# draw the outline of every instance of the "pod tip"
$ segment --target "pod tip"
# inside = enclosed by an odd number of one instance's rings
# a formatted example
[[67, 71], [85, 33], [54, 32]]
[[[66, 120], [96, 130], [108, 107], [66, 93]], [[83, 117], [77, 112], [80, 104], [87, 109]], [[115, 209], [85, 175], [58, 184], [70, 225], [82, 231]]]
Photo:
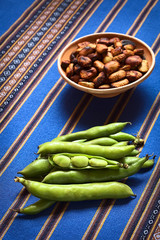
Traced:
[[20, 209], [17, 209], [9, 208], [10, 210], [15, 212], [20, 213]]
[[19, 182], [19, 177], [15, 177], [14, 181], [17, 182]]
[[138, 195], [133, 193], [132, 196], [136, 198], [137, 196]]

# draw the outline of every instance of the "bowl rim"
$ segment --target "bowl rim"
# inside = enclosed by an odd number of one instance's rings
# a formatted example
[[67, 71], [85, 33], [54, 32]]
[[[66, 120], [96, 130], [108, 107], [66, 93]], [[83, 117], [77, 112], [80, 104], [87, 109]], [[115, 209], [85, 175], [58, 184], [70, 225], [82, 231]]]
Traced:
[[[142, 82], [147, 78], [149, 77], [153, 70], [155, 65], [155, 56], [153, 51], [149, 45], [148, 45], [143, 41], [138, 38], [135, 37], [127, 34], [112, 32], [102, 32], [98, 33], [95, 33], [86, 35], [76, 39], [65, 46], [59, 55], [57, 64], [58, 66], [58, 70], [64, 80], [70, 85], [82, 91], [88, 92], [91, 94], [113, 94], [117, 92], [126, 91], [138, 85]], [[85, 87], [76, 83], [67, 77], [61, 67], [61, 59], [65, 51], [73, 44], [75, 44], [84, 39], [87, 38], [95, 36], [99, 37], [102, 35], [115, 35], [115, 37], [126, 37], [143, 45], [147, 48], [150, 53], [152, 60], [151, 66], [150, 67], [147, 73], [146, 73], [139, 79], [135, 81], [124, 86], [119, 87], [117, 88], [101, 89], [91, 88]]]

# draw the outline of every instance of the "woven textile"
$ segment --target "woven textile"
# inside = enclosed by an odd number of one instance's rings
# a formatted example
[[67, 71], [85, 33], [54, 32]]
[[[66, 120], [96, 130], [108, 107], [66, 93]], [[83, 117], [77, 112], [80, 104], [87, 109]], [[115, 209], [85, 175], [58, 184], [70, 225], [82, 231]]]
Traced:
[[[156, 0], [133, 0], [49, 0], [23, 1], [17, 0], [13, 1], [5, 0], [1, 5], [0, 12], [1, 18], [0, 31], [1, 35], [0, 86], [0, 133], [0, 153], [1, 157], [0, 166], [0, 239], [13, 240], [21, 239], [25, 240], [32, 239], [40, 240], [44, 239], [65, 240], [90, 240], [94, 239], [101, 240], [136, 240], [151, 239], [160, 240], [160, 190], [160, 183], [159, 179], [160, 173], [160, 118], [159, 114], [160, 104], [160, 96], [159, 92], [160, 86], [160, 69], [159, 65], [160, 59], [160, 2]], [[114, 121], [128, 121], [133, 123], [124, 130], [132, 134], [138, 134], [145, 140], [145, 144], [141, 151], [140, 156], [147, 154], [156, 154], [155, 163], [153, 167], [147, 170], [140, 171], [135, 175], [128, 178], [126, 182], [138, 196], [132, 199], [87, 201], [81, 202], [58, 202], [48, 209], [35, 216], [27, 216], [18, 214], [12, 210], [29, 205], [38, 199], [30, 195], [22, 185], [14, 182], [17, 172], [22, 169], [36, 158], [37, 146], [60, 135], [87, 129], [93, 126], [103, 125]], [[57, 58], [64, 47], [72, 41], [82, 36], [99, 32], [117, 32], [132, 35], [146, 42], [152, 49], [156, 58], [155, 68], [150, 76], [137, 87], [113, 98], [101, 99], [79, 91], [64, 82], [57, 69]]]

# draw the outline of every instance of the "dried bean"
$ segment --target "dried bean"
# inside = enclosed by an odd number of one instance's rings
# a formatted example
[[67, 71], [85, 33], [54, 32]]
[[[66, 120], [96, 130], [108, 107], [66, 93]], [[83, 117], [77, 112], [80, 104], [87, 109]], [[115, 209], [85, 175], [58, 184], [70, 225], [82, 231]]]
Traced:
[[80, 82], [79, 80], [78, 84], [82, 86], [90, 88], [94, 88], [94, 83], [92, 82], [88, 82], [82, 81]]
[[105, 57], [104, 55], [103, 62], [104, 64], [109, 62], [112, 61], [113, 57], [113, 56], [109, 51]]
[[116, 56], [113, 57], [113, 60], [118, 61], [120, 63], [124, 62], [126, 58], [126, 56], [123, 52], [122, 54], [120, 54]]
[[124, 46], [124, 49], [128, 50], [132, 50], [133, 51], [135, 47], [133, 44], [128, 44]]
[[143, 57], [144, 53], [144, 50], [142, 49], [134, 49], [134, 53], [135, 55], [139, 55], [139, 56]]
[[130, 57], [126, 58], [125, 62], [126, 64], [131, 66], [132, 67], [136, 67], [140, 65], [142, 61], [142, 58], [140, 56], [136, 55], [132, 56], [128, 56]]
[[112, 55], [115, 56], [120, 54], [121, 52], [122, 54], [122, 48], [120, 47], [115, 47], [117, 48], [113, 48], [111, 51]]
[[143, 73], [146, 73], [149, 69], [148, 61], [146, 60], [142, 60], [141, 64], [138, 68], [139, 71]]
[[128, 71], [126, 71], [126, 78], [130, 81], [132, 82], [139, 79], [141, 76], [142, 78], [142, 73], [138, 71], [132, 70]]
[[124, 53], [126, 57], [133, 56], [134, 54], [135, 53], [131, 50], [123, 50], [123, 54]]
[[80, 71], [80, 75], [82, 79], [87, 79], [87, 80], [96, 76], [97, 72], [96, 68], [92, 67], [90, 69], [82, 70]]
[[128, 79], [124, 79], [116, 82], [114, 82], [110, 85], [113, 87], [117, 87], [115, 88], [124, 86], [128, 84], [129, 84], [129, 80]]
[[106, 53], [108, 48], [106, 45], [102, 44], [99, 44], [99, 42], [96, 46], [96, 51], [101, 54]]
[[81, 67], [88, 68], [86, 67], [91, 67], [92, 63], [91, 59], [89, 57], [85, 56], [79, 56], [78, 59], [78, 63]]
[[104, 72], [100, 72], [97, 77], [93, 79], [93, 82], [96, 88], [97, 88], [101, 85], [105, 83], [106, 79]]
[[83, 48], [81, 49], [83, 50], [79, 51], [79, 55], [82, 56], [88, 56], [86, 55], [90, 54], [94, 52], [94, 49], [89, 46], [87, 46]]
[[110, 74], [117, 71], [119, 69], [120, 65], [121, 64], [117, 61], [111, 61], [107, 63], [106, 63], [104, 67], [105, 72], [108, 74]]
[[113, 82], [118, 81], [125, 78], [126, 76], [126, 72], [124, 70], [120, 70], [115, 72], [110, 75], [109, 76], [108, 78], [110, 82]]
[[104, 84], [98, 87], [100, 89], [109, 89], [110, 87], [110, 85], [108, 84]]
[[98, 53], [96, 52], [94, 53], [88, 54], [88, 56], [93, 62], [100, 58]]
[[104, 69], [104, 65], [101, 61], [97, 60], [95, 62], [94, 60], [93, 66], [100, 72], [102, 72]]
[[122, 49], [122, 45], [123, 46], [121, 41], [116, 41], [114, 44], [115, 47], [121, 47]]
[[71, 77], [73, 75], [74, 71], [73, 69], [74, 65], [73, 63], [70, 63], [68, 67], [66, 69], [66, 73], [67, 77]]
[[96, 43], [104, 44], [108, 46], [109, 42], [110, 42], [108, 38], [99, 38], [101, 39], [97, 39]]

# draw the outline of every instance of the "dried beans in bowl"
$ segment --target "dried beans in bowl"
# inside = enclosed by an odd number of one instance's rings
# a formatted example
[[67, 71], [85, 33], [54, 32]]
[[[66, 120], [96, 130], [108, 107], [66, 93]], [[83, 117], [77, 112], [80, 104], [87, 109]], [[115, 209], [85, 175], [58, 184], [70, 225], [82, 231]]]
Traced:
[[98, 93], [104, 95], [112, 92], [112, 95], [117, 95], [117, 89], [121, 89], [118, 94], [136, 85], [137, 85], [147, 77], [148, 77], [153, 69], [154, 65], [154, 56], [152, 50], [143, 42], [133, 37], [121, 34], [114, 34], [102, 33], [100, 34], [95, 34], [84, 37], [75, 41], [67, 46], [62, 52], [59, 58], [58, 68], [63, 78], [71, 85], [81, 90], [88, 89], [87, 93], [88, 92], [94, 95]]

